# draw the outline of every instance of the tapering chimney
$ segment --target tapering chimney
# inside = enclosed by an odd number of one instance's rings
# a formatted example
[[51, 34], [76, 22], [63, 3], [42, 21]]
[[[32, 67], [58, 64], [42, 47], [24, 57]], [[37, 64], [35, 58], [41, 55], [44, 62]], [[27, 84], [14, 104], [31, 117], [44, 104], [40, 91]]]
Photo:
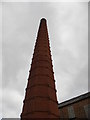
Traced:
[[55, 85], [54, 75], [52, 61], [51, 57], [51, 53], [49, 45], [49, 41], [47, 27], [47, 22], [45, 18], [42, 18], [40, 22], [40, 24], [36, 41], [33, 57], [31, 67], [27, 85], [25, 98], [22, 112], [21, 117], [21, 119], [26, 118], [59, 118], [58, 102], [57, 101]]

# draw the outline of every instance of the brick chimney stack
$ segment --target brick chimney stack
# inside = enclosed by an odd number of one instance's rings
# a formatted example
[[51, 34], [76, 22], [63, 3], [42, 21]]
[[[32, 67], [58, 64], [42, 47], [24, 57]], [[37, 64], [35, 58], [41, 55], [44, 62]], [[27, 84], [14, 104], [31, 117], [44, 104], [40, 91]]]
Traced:
[[23, 108], [21, 115], [21, 119], [26, 118], [59, 118], [58, 102], [57, 101], [55, 85], [54, 75], [52, 62], [50, 49], [49, 45], [49, 41], [47, 27], [47, 22], [45, 18], [42, 18], [40, 22], [40, 24], [37, 37], [35, 46], [34, 51], [31, 67], [27, 85], [25, 98]]

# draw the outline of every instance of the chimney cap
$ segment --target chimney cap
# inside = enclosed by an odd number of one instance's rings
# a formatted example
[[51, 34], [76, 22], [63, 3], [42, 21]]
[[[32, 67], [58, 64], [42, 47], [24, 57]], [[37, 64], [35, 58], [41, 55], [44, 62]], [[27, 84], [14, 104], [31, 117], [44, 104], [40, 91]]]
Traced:
[[46, 21], [46, 19], [44, 18], [42, 18], [41, 21]]

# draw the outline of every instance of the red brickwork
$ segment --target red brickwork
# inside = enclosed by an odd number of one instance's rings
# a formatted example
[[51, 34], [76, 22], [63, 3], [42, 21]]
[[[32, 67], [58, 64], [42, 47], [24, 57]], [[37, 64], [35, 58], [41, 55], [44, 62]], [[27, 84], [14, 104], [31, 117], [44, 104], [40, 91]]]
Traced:
[[[73, 107], [74, 113], [75, 114], [75, 118], [79, 119], [78, 118], [87, 118], [87, 115], [86, 114], [84, 106], [88, 106], [87, 110], [88, 109], [88, 111], [87, 114], [89, 114], [89, 110], [90, 110], [89, 106], [90, 106], [90, 96], [88, 96], [87, 98], [81, 99], [80, 100], [76, 100], [74, 99], [74, 102], [70, 103], [70, 100], [66, 106], [65, 103], [63, 104], [64, 105], [59, 108], [59, 112], [60, 112], [60, 118], [69, 118], [69, 112], [68, 112], [68, 108], [72, 106]], [[71, 101], [73, 101], [72, 99]], [[67, 103], [67, 102], [66, 102]], [[62, 104], [62, 103], [61, 104]], [[69, 103], [70, 103], [70, 104]]]
[[22, 112], [21, 117], [22, 118], [59, 118], [59, 113], [57, 100], [56, 95], [55, 83], [53, 69], [51, 57], [51, 54], [49, 44], [48, 32], [47, 29], [46, 20], [43, 18], [40, 23], [38, 34], [35, 46], [32, 62], [29, 76], [28, 83], [27, 85], [25, 98]]

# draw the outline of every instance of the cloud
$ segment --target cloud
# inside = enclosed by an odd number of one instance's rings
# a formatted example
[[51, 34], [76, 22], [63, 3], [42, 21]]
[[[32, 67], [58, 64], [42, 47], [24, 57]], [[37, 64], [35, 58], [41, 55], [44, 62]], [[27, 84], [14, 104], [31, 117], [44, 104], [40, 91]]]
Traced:
[[16, 113], [20, 113], [21, 110], [20, 109], [22, 105], [21, 103], [22, 99], [22, 97], [18, 92], [18, 91], [11, 89], [4, 89], [3, 92], [4, 93], [3, 96], [3, 102], [4, 102], [2, 111], [4, 115], [4, 117], [9, 118], [10, 117], [11, 118], [15, 118], [16, 117], [17, 119], [18, 114]]
[[[88, 76], [87, 73], [83, 71], [83, 68], [86, 72], [87, 70], [88, 56], [88, 24], [87, 20], [88, 16], [87, 10], [88, 8], [86, 3], [84, 4], [83, 2], [82, 4], [78, 3], [74, 4], [73, 3], [69, 4], [67, 3], [65, 4], [57, 5], [57, 15], [54, 20], [53, 18], [53, 26], [51, 31], [49, 28], [51, 35], [50, 33], [51, 46], [52, 51], [54, 68], [55, 74], [56, 84], [58, 99], [59, 102], [64, 101], [67, 99], [69, 99], [76, 96], [88, 91], [88, 78], [85, 76]], [[83, 74], [83, 79], [78, 75], [79, 73], [80, 72], [81, 77]], [[79, 84], [82, 83], [81, 85]], [[56, 43], [57, 41], [57, 45]], [[79, 81], [80, 79], [80, 83]], [[75, 85], [74, 83], [75, 81]], [[71, 92], [72, 90], [72, 94]], [[66, 11], [68, 12], [65, 12]]]

